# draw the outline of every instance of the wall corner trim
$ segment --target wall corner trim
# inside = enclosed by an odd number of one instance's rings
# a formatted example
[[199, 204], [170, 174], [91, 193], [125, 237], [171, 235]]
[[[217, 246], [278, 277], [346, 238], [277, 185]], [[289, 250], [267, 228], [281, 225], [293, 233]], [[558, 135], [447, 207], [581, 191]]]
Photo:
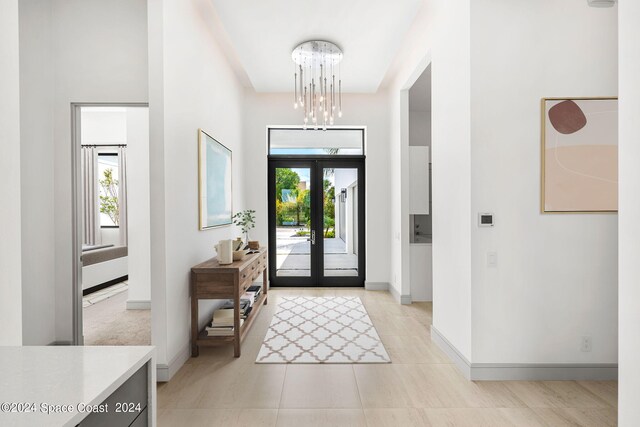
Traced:
[[151, 308], [151, 301], [149, 300], [130, 300], [126, 301], [126, 309], [129, 310], [150, 310]]
[[156, 382], [168, 382], [178, 371], [190, 357], [190, 344], [188, 343], [168, 364], [157, 364], [156, 369]]
[[579, 363], [563, 364], [565, 363], [552, 364], [476, 363], [471, 363], [435, 328], [432, 324], [431, 329], [431, 339], [454, 363], [461, 372], [468, 380], [477, 381], [505, 381], [524, 380], [531, 381], [554, 380], [560, 381], [579, 380], [591, 380], [595, 381], [618, 380], [618, 364]]

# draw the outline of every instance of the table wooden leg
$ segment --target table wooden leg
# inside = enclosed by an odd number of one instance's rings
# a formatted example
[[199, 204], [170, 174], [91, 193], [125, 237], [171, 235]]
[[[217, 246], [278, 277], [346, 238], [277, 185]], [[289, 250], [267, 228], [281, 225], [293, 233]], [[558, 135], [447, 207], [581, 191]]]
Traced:
[[267, 288], [268, 278], [267, 274], [267, 270], [266, 267], [263, 271], [263, 291], [265, 295], [264, 305], [267, 305], [267, 295], [268, 291]]
[[194, 288], [195, 286], [195, 277], [192, 271], [191, 276], [191, 340], [191, 357], [198, 357], [199, 353], [197, 342], [199, 332], [198, 327], [198, 302], [196, 297]]

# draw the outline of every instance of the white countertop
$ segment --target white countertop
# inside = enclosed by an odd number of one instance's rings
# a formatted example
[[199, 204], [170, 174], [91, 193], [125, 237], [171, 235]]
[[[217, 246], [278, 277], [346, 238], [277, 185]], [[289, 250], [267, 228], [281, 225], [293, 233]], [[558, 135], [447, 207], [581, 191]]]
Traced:
[[[90, 413], [78, 411], [78, 404], [96, 405], [101, 403], [141, 367], [150, 360], [154, 354], [154, 347], [144, 346], [102, 346], [98, 347], [80, 346], [27, 346], [23, 347], [0, 347], [0, 403], [5, 409], [0, 408], [0, 426], [75, 426]], [[6, 412], [6, 403], [35, 404], [37, 408], [35, 412], [25, 413]], [[47, 414], [43, 412], [43, 405], [71, 405], [71, 411]]]

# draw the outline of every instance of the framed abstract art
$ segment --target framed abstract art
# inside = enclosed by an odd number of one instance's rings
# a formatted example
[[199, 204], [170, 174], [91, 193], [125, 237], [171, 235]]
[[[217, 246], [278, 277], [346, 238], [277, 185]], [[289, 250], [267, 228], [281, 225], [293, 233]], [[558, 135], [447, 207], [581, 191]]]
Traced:
[[541, 175], [541, 212], [546, 213], [589, 213], [618, 212], [618, 98], [543, 98], [541, 108], [542, 112]]
[[232, 224], [232, 152], [226, 147], [201, 129], [198, 130], [198, 142], [199, 164], [198, 168], [199, 184], [199, 226], [200, 230]]

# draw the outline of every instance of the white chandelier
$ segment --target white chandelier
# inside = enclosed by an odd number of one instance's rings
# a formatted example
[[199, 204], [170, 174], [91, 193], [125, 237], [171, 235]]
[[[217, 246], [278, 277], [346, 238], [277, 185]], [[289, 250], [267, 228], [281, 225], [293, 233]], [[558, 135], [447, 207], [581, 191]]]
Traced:
[[[304, 129], [309, 127], [326, 129], [327, 125], [333, 125], [336, 116], [342, 118], [342, 99], [340, 71], [339, 64], [343, 57], [342, 50], [335, 44], [327, 41], [317, 40], [311, 40], [300, 44], [292, 52], [292, 58], [295, 64], [294, 81], [294, 109], [301, 108], [304, 113]], [[336, 83], [336, 70], [338, 75], [337, 86]]]

